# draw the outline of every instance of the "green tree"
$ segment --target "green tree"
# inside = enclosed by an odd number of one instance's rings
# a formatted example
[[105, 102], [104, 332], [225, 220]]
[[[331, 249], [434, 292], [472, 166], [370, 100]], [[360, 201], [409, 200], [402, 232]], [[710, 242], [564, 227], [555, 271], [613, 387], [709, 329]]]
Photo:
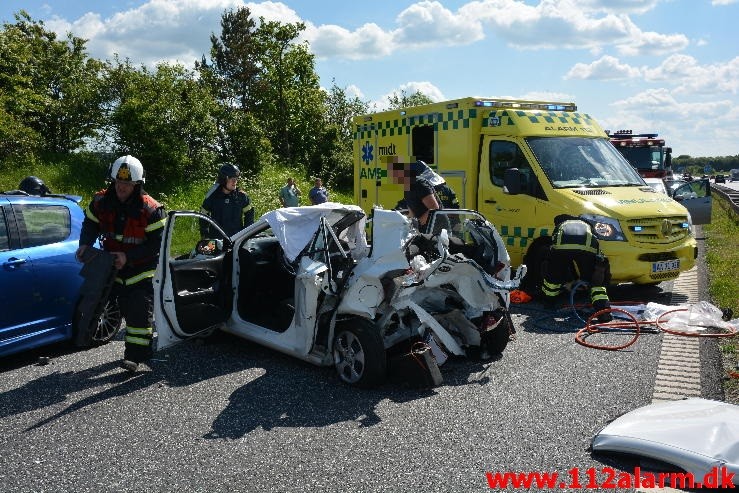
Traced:
[[324, 123], [320, 137], [318, 151], [309, 165], [309, 174], [322, 177], [325, 183], [344, 188], [350, 188], [353, 183], [353, 140], [352, 117], [367, 113], [369, 104], [356, 97], [349, 98], [345, 89], [337, 86], [335, 80], [332, 80], [332, 87], [325, 93], [324, 108]]
[[219, 151], [216, 145], [217, 132], [214, 117], [218, 109], [208, 87], [200, 83], [192, 72], [179, 65], [159, 64], [153, 72], [144, 67], [135, 70], [127, 61], [118, 63], [111, 70], [108, 82], [111, 96], [111, 105], [110, 123], [113, 130], [112, 139], [119, 153], [130, 153], [141, 159], [147, 171], [148, 178], [157, 181], [172, 177], [177, 178], [212, 175], [213, 164]]
[[11, 122], [16, 128], [5, 128], [0, 132], [18, 145], [27, 146], [30, 152], [42, 151], [67, 153], [83, 146], [86, 139], [95, 137], [103, 118], [101, 107], [103, 103], [102, 83], [103, 62], [89, 58], [86, 52], [86, 40], [68, 34], [66, 40], [57, 40], [57, 35], [45, 29], [43, 22], [32, 20], [26, 12], [22, 10], [15, 15], [16, 24], [5, 23], [0, 34], [0, 94], [6, 121]]
[[399, 92], [395, 91], [388, 97], [389, 107], [391, 109], [398, 109], [406, 107], [424, 105], [433, 103], [430, 97], [418, 90], [413, 93], [408, 95], [404, 89]]
[[272, 145], [259, 118], [259, 108], [262, 104], [263, 71], [260, 60], [260, 47], [255, 35], [256, 25], [248, 8], [244, 7], [236, 10], [226, 10], [222, 16], [220, 37], [211, 33], [211, 47], [209, 60], [204, 57], [195, 66], [203, 84], [209, 87], [217, 102], [217, 109], [214, 114], [214, 120], [217, 130], [217, 147], [219, 151], [219, 160], [232, 162], [245, 172], [256, 174], [268, 163], [272, 160]]

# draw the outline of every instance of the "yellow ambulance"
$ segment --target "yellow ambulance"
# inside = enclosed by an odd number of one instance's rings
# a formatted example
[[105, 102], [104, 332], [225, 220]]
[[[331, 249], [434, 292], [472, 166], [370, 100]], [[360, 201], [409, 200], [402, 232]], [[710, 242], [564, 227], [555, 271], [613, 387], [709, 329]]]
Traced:
[[624, 282], [652, 284], [677, 278], [679, 273], [694, 267], [697, 247], [688, 210], [673, 199], [650, 188], [609, 141], [609, 137], [592, 117], [578, 110], [574, 103], [472, 98], [454, 100], [354, 117], [354, 190], [356, 203], [369, 213], [374, 205], [394, 209], [403, 197], [402, 185], [395, 184], [388, 176], [388, 167], [397, 162], [412, 163], [420, 159], [443, 177], [456, 194], [462, 208], [477, 210], [496, 226], [506, 244], [514, 266], [526, 262], [531, 272], [550, 243], [555, 216], [562, 214], [578, 216], [591, 224], [603, 251], [610, 261], [613, 284]]

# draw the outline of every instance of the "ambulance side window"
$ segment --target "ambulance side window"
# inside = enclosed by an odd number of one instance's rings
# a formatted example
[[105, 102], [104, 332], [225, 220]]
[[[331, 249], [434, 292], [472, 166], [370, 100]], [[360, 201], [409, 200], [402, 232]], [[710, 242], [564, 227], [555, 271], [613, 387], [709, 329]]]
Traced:
[[412, 144], [412, 149], [413, 155], [416, 159], [421, 160], [429, 164], [435, 163], [434, 148], [434, 135], [433, 126], [429, 125], [423, 126], [414, 126], [411, 132]]
[[489, 174], [494, 185], [503, 187], [504, 181], [504, 174], [507, 169], [516, 168], [519, 170], [521, 178], [521, 193], [538, 197], [538, 198], [547, 199], [532, 169], [522, 151], [516, 143], [508, 141], [492, 141], [490, 145], [489, 153]]

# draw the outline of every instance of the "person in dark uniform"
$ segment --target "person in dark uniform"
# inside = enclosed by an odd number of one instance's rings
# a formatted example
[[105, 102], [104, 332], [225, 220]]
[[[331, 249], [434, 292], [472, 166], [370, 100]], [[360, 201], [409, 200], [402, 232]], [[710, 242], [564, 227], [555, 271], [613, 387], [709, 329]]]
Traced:
[[152, 355], [153, 323], [153, 291], [152, 280], [158, 260], [166, 216], [164, 207], [143, 190], [144, 168], [137, 158], [127, 155], [118, 158], [109, 168], [109, 178], [112, 182], [109, 187], [96, 193], [86, 210], [76, 254], [78, 261], [83, 262], [86, 257], [84, 252], [100, 238], [103, 249], [112, 255], [117, 272], [111, 296], [117, 300], [126, 323], [125, 348], [122, 367], [134, 373], [140, 364], [150, 359]]
[[[608, 261], [599, 250], [599, 243], [593, 234], [591, 227], [588, 223], [571, 216], [560, 215], [555, 218], [555, 228], [552, 235], [552, 244], [542, 267], [543, 280], [542, 287], [546, 307], [554, 307], [558, 298], [563, 292], [565, 284], [572, 281], [580, 280], [589, 283], [591, 303], [594, 310], [598, 311], [611, 307], [606, 288], [610, 281], [610, 270]], [[611, 313], [607, 312], [598, 316], [598, 322], [607, 322], [613, 319]]]
[[390, 170], [392, 181], [397, 184], [402, 184], [404, 188], [404, 198], [405, 204], [409, 210], [411, 217], [417, 218], [420, 232], [425, 232], [430, 210], [441, 209], [433, 187], [427, 180], [419, 177], [415, 171], [407, 164], [396, 162], [390, 164]]
[[18, 189], [23, 191], [30, 195], [43, 196], [51, 193], [51, 191], [45, 184], [41, 179], [35, 176], [28, 176], [23, 179], [20, 183]]
[[443, 209], [459, 209], [460, 207], [456, 194], [446, 182], [443, 177], [434, 171], [422, 160], [418, 160], [411, 165], [411, 170], [415, 172], [418, 177], [427, 181], [432, 185], [438, 201]]
[[[238, 180], [240, 176], [240, 170], [234, 165], [226, 162], [219, 169], [216, 183], [207, 192], [201, 207], [201, 212], [209, 216], [230, 236], [250, 225], [254, 222], [254, 210], [249, 197], [245, 192], [238, 188]], [[201, 236], [205, 238], [212, 236], [210, 229], [207, 222], [201, 221]]]

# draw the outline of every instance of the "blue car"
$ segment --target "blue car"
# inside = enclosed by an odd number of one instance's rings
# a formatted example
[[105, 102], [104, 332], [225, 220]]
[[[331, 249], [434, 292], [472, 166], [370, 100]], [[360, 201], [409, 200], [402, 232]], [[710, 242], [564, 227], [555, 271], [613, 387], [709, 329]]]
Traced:
[[[80, 317], [78, 308], [82, 278], [80, 274], [81, 265], [75, 258], [84, 212], [79, 203], [80, 197], [56, 195], [50, 196], [34, 196], [18, 193], [0, 193], [0, 357], [57, 342], [74, 340], [78, 330], [74, 321]], [[77, 338], [76, 346], [92, 346], [106, 343], [115, 337], [121, 326], [121, 315], [115, 303], [107, 303], [99, 319], [95, 330], [85, 330], [86, 336]]]

